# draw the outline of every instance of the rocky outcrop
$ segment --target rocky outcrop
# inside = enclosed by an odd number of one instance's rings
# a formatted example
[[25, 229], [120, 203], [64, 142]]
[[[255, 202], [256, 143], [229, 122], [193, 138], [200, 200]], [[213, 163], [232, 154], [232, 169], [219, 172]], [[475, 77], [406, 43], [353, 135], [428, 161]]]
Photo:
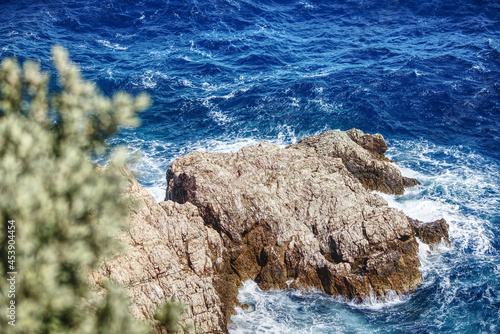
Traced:
[[415, 236], [419, 238], [423, 242], [430, 245], [431, 250], [432, 249], [443, 241], [446, 244], [450, 244], [449, 236], [448, 231], [448, 225], [444, 219], [440, 219], [433, 222], [429, 222], [425, 223], [418, 220], [407, 217], [415, 232]]
[[221, 238], [217, 232], [205, 225], [195, 206], [190, 203], [181, 204], [168, 201], [159, 204], [135, 179], [126, 167], [122, 172], [129, 181], [128, 193], [134, 200], [130, 208], [129, 229], [119, 235], [125, 246], [125, 255], [120, 255], [106, 261], [101, 270], [92, 274], [91, 281], [98, 283], [108, 277], [126, 286], [132, 300], [131, 313], [139, 319], [151, 319], [158, 307], [172, 297], [183, 302], [188, 306], [181, 322], [186, 326], [196, 323], [199, 333], [224, 333], [226, 326], [225, 303], [217, 289], [220, 276], [216, 273], [224, 271], [224, 249]]
[[295, 144], [289, 146], [288, 148], [293, 148], [301, 150], [307, 150], [312, 149], [318, 154], [334, 158], [340, 158], [350, 173], [361, 181], [361, 182], [367, 189], [380, 191], [386, 193], [400, 195], [404, 193], [404, 188], [414, 186], [420, 184], [417, 180], [402, 176], [401, 173], [395, 166], [384, 154], [388, 148], [382, 135], [378, 134], [373, 135], [365, 134], [360, 130], [356, 129], [352, 129], [348, 131], [333, 130], [325, 132], [318, 135], [308, 137]]
[[317, 288], [327, 293], [360, 300], [374, 293], [381, 298], [390, 290], [401, 294], [413, 291], [423, 281], [419, 269], [417, 235], [423, 242], [431, 242], [447, 235], [445, 221], [425, 224], [407, 218], [403, 212], [388, 206], [386, 201], [370, 190], [401, 194], [405, 187], [418, 184], [416, 180], [403, 177], [391, 161], [384, 156], [387, 146], [382, 136], [365, 134], [358, 130], [341, 131], [336, 130], [307, 138], [284, 149], [265, 143], [243, 148], [235, 153], [194, 152], [178, 158], [171, 165], [167, 173], [167, 200], [159, 204], [126, 172], [129, 182], [129, 194], [138, 200], [139, 205], [131, 209], [130, 229], [120, 237], [127, 245], [127, 253], [107, 261], [101, 271], [94, 274], [95, 282], [108, 276], [127, 285], [133, 300], [132, 312], [139, 318], [150, 318], [158, 305], [171, 296], [183, 300], [190, 306], [184, 323], [195, 322], [200, 333], [227, 332], [227, 323], [237, 303], [237, 293], [242, 281], [253, 279], [264, 289], [289, 287], [304, 289]]
[[373, 136], [373, 140], [359, 132], [350, 132], [364, 147], [350, 138], [349, 132], [331, 131], [321, 135], [310, 137], [285, 149], [265, 143], [243, 148], [236, 153], [195, 152], [175, 159], [167, 173], [168, 187], [167, 198], [178, 203], [192, 203], [197, 206], [206, 224], [219, 232], [230, 257], [231, 267], [241, 280], [253, 279], [263, 288], [285, 288], [290, 280], [291, 287], [318, 288], [327, 293], [362, 299], [372, 291], [383, 297], [388, 290], [404, 293], [414, 290], [422, 280], [416, 253], [418, 248], [412, 227], [403, 212], [390, 208], [382, 198], [368, 191], [360, 181], [386, 191], [401, 192], [404, 186], [404, 178], [390, 162], [381, 158], [384, 149], [382, 136]]

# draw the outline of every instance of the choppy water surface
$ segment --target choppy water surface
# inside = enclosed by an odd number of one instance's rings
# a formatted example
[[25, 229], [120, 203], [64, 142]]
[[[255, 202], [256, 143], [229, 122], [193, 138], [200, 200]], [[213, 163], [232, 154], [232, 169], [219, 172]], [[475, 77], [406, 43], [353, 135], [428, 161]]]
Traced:
[[144, 0], [140, 1], [94, 0], [26, 1], [0, 1], [0, 59], [14, 55], [21, 59], [37, 58], [45, 69], [51, 70], [50, 49], [55, 42], [67, 47], [74, 61], [80, 64], [86, 77], [96, 82], [107, 95], [120, 89], [135, 94], [146, 89], [151, 95], [155, 104], [142, 114], [142, 127], [124, 131], [111, 142], [125, 145], [143, 157], [132, 167], [140, 173], [140, 180], [160, 201], [165, 195], [165, 172], [172, 160], [193, 150], [230, 151], [265, 140], [280, 145], [292, 143], [309, 135], [332, 129], [360, 128], [366, 132], [383, 134], [390, 146], [389, 155], [397, 161], [406, 175], [417, 177], [423, 184], [400, 196], [384, 196], [391, 205], [402, 209], [412, 217], [427, 221], [443, 217], [449, 222], [453, 247], [429, 255], [423, 248], [421, 260], [424, 283], [415, 294], [382, 302], [373, 300], [357, 305], [317, 293], [301, 294], [296, 291], [264, 292], [248, 281], [240, 292], [241, 301], [252, 306], [249, 311], [239, 310], [230, 329], [236, 333], [500, 333], [500, 192], [500, 4], [493, 0], [452, 2], [441, 0], [419, 1], [360, 0], [328, 1], [285, 1], [229, 0], [195, 1]]

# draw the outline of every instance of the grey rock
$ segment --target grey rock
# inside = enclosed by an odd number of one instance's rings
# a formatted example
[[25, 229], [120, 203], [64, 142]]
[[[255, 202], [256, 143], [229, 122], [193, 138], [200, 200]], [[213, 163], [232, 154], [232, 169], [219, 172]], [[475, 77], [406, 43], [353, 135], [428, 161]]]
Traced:
[[363, 133], [362, 130], [353, 129], [346, 131], [334, 130], [308, 137], [295, 144], [286, 147], [302, 150], [312, 150], [321, 155], [341, 159], [347, 168], [367, 189], [381, 191], [381, 192], [400, 195], [404, 193], [405, 188], [421, 184], [415, 179], [403, 177], [400, 172], [396, 167], [383, 153], [388, 149], [384, 139], [380, 134], [371, 135]]

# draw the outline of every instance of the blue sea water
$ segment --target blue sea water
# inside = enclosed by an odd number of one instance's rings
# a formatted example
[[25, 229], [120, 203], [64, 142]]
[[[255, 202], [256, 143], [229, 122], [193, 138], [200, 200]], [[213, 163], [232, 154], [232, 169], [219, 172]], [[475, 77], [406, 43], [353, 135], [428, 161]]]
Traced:
[[265, 141], [284, 146], [325, 130], [359, 128], [368, 133], [380, 132], [390, 144], [389, 156], [396, 160], [405, 175], [417, 177], [423, 184], [399, 196], [384, 196], [391, 205], [401, 209], [411, 217], [427, 221], [444, 217], [450, 225], [450, 236], [453, 246], [430, 252], [421, 244], [421, 259], [424, 282], [416, 292], [405, 297], [393, 296], [383, 301], [370, 298], [360, 305], [316, 292], [280, 291], [262, 291], [252, 282], [246, 282], [240, 292], [241, 301], [252, 306], [247, 310], [238, 309], [231, 325], [232, 333], [500, 333], [500, 3], [496, 0], [342, 0], [334, 1], [292, 0], [288, 1], [232, 0], [40, 0], [0, 1], [0, 59], [12, 56], [39, 60], [44, 69], [51, 71], [50, 50], [55, 43], [68, 47], [72, 59], [81, 66], [84, 76], [96, 82], [106, 95], [121, 90], [136, 94], [141, 91], [148, 91], [155, 103], [141, 115], [142, 125], [139, 129], [124, 129], [111, 143], [125, 145], [142, 158], [132, 166], [140, 174], [139, 181], [161, 201], [165, 194], [165, 172], [173, 159], [192, 150], [235, 151], [243, 146]]

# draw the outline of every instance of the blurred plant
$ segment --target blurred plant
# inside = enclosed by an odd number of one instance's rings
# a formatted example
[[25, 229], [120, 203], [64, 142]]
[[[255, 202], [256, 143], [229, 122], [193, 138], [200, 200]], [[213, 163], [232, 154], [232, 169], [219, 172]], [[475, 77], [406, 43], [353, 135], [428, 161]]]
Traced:
[[187, 305], [182, 302], [172, 298], [167, 301], [159, 308], [153, 318], [158, 321], [158, 327], [160, 330], [163, 328], [169, 333], [196, 333], [196, 328], [193, 326], [183, 326], [179, 320], [185, 312], [186, 306]]
[[[106, 147], [105, 140], [114, 134], [120, 126], [137, 126], [139, 122], [136, 114], [149, 106], [149, 97], [143, 93], [134, 98], [124, 93], [117, 93], [111, 98], [102, 95], [93, 83], [83, 80], [78, 67], [70, 62], [66, 49], [55, 46], [52, 54], [61, 88], [60, 92], [49, 94], [47, 74], [41, 72], [38, 62], [26, 61], [22, 70], [14, 59], [4, 59], [0, 69], [0, 298], [1, 319], [0, 332], [19, 333], [148, 333], [150, 325], [140, 323], [130, 316], [127, 310], [129, 303], [123, 296], [121, 287], [114, 283], [105, 281], [99, 293], [88, 285], [88, 274], [100, 265], [103, 259], [119, 250], [118, 243], [113, 237], [126, 221], [127, 199], [122, 195], [126, 182], [117, 170], [124, 164], [125, 154], [121, 149], [113, 154], [106, 172], [101, 174], [87, 158], [90, 154], [104, 154]], [[7, 308], [15, 301], [15, 326], [8, 325]], [[10, 285], [8, 272], [15, 272], [15, 296], [8, 297]], [[8, 244], [9, 240], [15, 240], [15, 261], [8, 261]], [[8, 230], [8, 225], [15, 225], [15, 231]]]

